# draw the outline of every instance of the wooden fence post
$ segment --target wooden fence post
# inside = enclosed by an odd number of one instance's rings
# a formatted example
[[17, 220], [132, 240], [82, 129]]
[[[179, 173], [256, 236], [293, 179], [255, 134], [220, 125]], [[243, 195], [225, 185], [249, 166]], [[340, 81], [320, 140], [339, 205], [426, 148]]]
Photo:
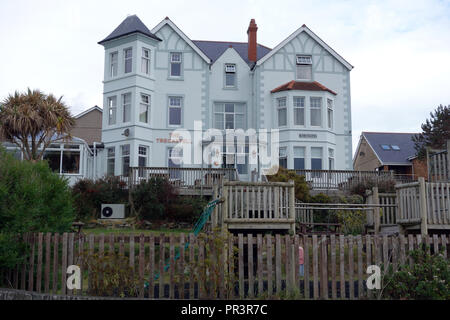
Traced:
[[426, 190], [426, 186], [425, 181], [423, 177], [419, 177], [418, 182], [419, 180], [419, 197], [421, 220], [421, 235], [423, 236], [428, 234], [427, 217], [427, 203]]
[[291, 183], [290, 189], [289, 200], [289, 218], [294, 221], [292, 224], [291, 222], [291, 229], [292, 235], [295, 235], [295, 188], [295, 184], [293, 180], [290, 180], [289, 183]]
[[228, 227], [225, 221], [228, 217], [228, 193], [229, 187], [225, 184], [228, 182], [227, 179], [224, 179], [222, 186], [223, 193], [222, 195], [224, 199], [224, 201], [221, 207], [221, 224], [222, 232], [226, 232], [228, 229]]
[[[380, 207], [376, 206], [374, 208], [374, 217], [373, 215], [374, 223], [374, 233], [377, 234], [380, 232]], [[379, 198], [378, 187], [373, 187], [372, 190], [373, 199], [373, 203], [376, 205], [379, 205]]]

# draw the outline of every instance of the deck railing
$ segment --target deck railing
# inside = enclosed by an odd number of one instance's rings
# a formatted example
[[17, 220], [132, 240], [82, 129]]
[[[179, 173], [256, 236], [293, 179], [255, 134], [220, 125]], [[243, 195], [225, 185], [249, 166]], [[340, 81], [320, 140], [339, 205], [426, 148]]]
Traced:
[[428, 151], [428, 181], [437, 182], [446, 182], [450, 181], [450, 160], [449, 156], [450, 148], [450, 139], [447, 142], [447, 150], [443, 150], [435, 152]]
[[129, 177], [122, 176], [122, 179], [126, 180], [129, 184], [134, 185], [139, 184], [140, 181], [144, 181], [152, 178], [159, 177], [167, 178], [174, 186], [182, 188], [208, 188], [210, 189], [215, 185], [221, 184], [224, 179], [231, 181], [238, 180], [238, 174], [236, 168], [189, 168], [167, 167], [131, 167], [130, 170]]
[[220, 215], [220, 220], [216, 223], [221, 223], [223, 228], [228, 229], [287, 229], [295, 231], [295, 203], [294, 182], [253, 182], [227, 181], [223, 183], [222, 196], [225, 202], [219, 207]]
[[303, 175], [312, 189], [333, 189], [348, 190], [356, 184], [368, 181], [373, 181], [378, 182], [396, 179], [392, 172], [384, 171], [364, 171], [342, 170], [294, 170], [299, 175]]

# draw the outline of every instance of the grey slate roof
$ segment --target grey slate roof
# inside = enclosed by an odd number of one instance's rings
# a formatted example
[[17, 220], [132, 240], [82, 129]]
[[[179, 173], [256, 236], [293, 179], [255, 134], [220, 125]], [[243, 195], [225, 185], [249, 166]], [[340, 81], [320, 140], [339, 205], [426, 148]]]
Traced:
[[[251, 63], [248, 58], [248, 42], [231, 42], [213, 41], [193, 40], [193, 43], [204, 53], [210, 58], [213, 64], [231, 45], [233, 47], [246, 63], [250, 65]], [[257, 46], [257, 59], [259, 60], [272, 50], [268, 48], [259, 44]]]
[[[416, 155], [416, 151], [414, 147], [414, 142], [412, 141], [412, 137], [417, 134], [413, 133], [395, 133], [373, 132], [362, 132], [362, 134], [366, 139], [384, 166], [386, 164], [408, 165], [412, 165], [408, 158]], [[396, 145], [400, 147], [400, 150], [386, 150], [382, 149], [381, 145]]]
[[140, 33], [152, 38], [156, 40], [163, 41], [152, 33], [136, 15], [131, 15], [126, 18], [111, 34], [101, 41], [100, 40], [99, 44], [103, 44], [105, 42], [124, 36], [134, 33]]

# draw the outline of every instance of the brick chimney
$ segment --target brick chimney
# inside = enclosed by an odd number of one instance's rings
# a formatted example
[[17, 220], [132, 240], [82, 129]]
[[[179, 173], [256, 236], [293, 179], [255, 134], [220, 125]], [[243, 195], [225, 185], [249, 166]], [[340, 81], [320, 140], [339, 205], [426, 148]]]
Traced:
[[252, 62], [256, 62], [257, 60], [257, 26], [255, 22], [255, 19], [251, 19], [247, 32], [248, 36], [248, 59]]

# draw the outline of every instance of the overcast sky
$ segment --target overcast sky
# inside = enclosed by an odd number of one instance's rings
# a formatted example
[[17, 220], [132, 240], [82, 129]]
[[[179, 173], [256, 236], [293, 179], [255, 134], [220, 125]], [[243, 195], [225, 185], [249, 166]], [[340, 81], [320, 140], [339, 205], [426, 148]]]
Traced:
[[247, 41], [246, 31], [251, 18], [255, 18], [258, 26], [258, 42], [269, 47], [273, 48], [301, 26], [305, 24], [355, 67], [351, 73], [353, 144], [355, 149], [361, 131], [418, 132], [421, 124], [439, 104], [450, 104], [450, 0], [432, 0], [322, 1], [242, 0], [212, 1], [179, 0], [161, 1], [138, 1], [92, 0], [86, 1], [0, 0], [0, 100], [16, 90], [22, 91], [29, 87], [62, 96], [74, 115], [95, 105], [102, 107], [103, 49], [97, 42], [107, 36], [130, 14], [137, 14], [150, 30], [168, 15], [192, 40]]

